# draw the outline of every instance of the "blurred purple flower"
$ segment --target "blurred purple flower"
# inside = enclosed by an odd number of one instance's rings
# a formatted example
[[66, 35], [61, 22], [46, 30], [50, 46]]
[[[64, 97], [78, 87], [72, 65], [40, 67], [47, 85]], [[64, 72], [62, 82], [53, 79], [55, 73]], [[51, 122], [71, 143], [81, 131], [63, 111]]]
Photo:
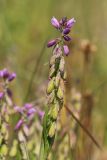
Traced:
[[21, 127], [24, 122], [21, 118], [16, 125], [15, 128], [15, 130], [17, 130]]
[[70, 37], [66, 35], [64, 35], [64, 40], [67, 41], [71, 41], [71, 37]]
[[69, 49], [67, 45], [65, 45], [63, 46], [64, 52], [64, 53], [67, 57], [69, 53]]
[[25, 109], [31, 109], [33, 107], [32, 104], [28, 103], [27, 102], [24, 106]]
[[48, 42], [47, 46], [48, 48], [53, 46], [56, 45], [56, 40], [52, 40]]
[[51, 20], [51, 24], [56, 28], [59, 29], [60, 27], [60, 25], [58, 21], [54, 16]]
[[71, 28], [74, 24], [76, 21], [73, 17], [72, 19], [68, 20], [66, 26], [67, 28]]
[[4, 93], [2, 92], [0, 92], [0, 100], [4, 97]]
[[15, 106], [14, 109], [16, 112], [23, 113], [24, 110], [23, 107]]
[[34, 108], [32, 108], [28, 110], [27, 115], [29, 116], [33, 115], [36, 111], [36, 109]]
[[16, 73], [13, 73], [9, 75], [8, 80], [9, 81], [11, 81], [16, 78]]
[[9, 77], [9, 73], [7, 69], [6, 68], [0, 71], [0, 76], [1, 78], [5, 78], [5, 79]]
[[42, 111], [39, 109], [38, 108], [37, 112], [40, 118], [43, 119], [44, 113], [44, 111]]
[[70, 30], [69, 28], [65, 28], [63, 31], [63, 34], [69, 34]]

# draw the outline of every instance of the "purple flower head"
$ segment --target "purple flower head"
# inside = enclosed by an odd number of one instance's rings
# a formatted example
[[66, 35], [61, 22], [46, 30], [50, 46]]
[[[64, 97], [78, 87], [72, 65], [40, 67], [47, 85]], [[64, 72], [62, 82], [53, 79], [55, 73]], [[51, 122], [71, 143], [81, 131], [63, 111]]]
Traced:
[[69, 53], [69, 49], [67, 45], [65, 45], [63, 46], [64, 52], [64, 53], [67, 57]]
[[72, 19], [68, 20], [66, 26], [67, 28], [71, 28], [74, 24], [76, 21], [73, 17]]
[[52, 40], [48, 42], [47, 46], [48, 48], [53, 46], [56, 45], [56, 40]]
[[16, 125], [15, 128], [15, 130], [21, 129], [20, 128], [24, 122], [21, 118]]
[[4, 93], [2, 92], [0, 92], [0, 100], [3, 99], [4, 95]]
[[54, 16], [51, 20], [52, 25], [56, 28], [57, 28], [60, 33], [61, 36], [57, 38], [54, 40], [49, 41], [47, 45], [48, 48], [54, 46], [56, 47], [53, 49], [57, 48], [57, 44], [59, 49], [59, 47], [61, 47], [61, 51], [63, 50], [65, 55], [67, 56], [69, 53], [69, 49], [67, 45], [65, 45], [65, 41], [66, 43], [70, 41], [71, 41], [71, 37], [68, 35], [70, 32], [71, 28], [75, 22], [76, 22], [74, 18], [67, 20], [67, 17], [63, 17], [59, 22]]
[[65, 28], [63, 31], [63, 34], [69, 34], [70, 30], [69, 28]]
[[13, 73], [9, 75], [8, 80], [9, 81], [11, 81], [15, 79], [16, 77], [16, 73]]
[[56, 28], [59, 29], [60, 27], [60, 25], [58, 21], [54, 16], [51, 20], [51, 24]]

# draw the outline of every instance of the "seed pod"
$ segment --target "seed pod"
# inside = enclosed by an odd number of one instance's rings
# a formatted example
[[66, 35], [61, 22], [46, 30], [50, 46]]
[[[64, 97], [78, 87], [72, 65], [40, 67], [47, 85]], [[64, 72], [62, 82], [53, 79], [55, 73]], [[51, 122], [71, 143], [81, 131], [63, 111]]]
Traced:
[[8, 149], [6, 144], [2, 145], [2, 147], [0, 153], [4, 155], [4, 156], [7, 155]]
[[47, 89], [47, 93], [50, 94], [54, 89], [54, 82], [55, 78], [53, 78], [49, 81]]
[[67, 78], [67, 72], [65, 71], [63, 75], [63, 79], [66, 80]]
[[63, 91], [60, 86], [59, 86], [58, 90], [57, 95], [59, 99], [63, 99]]
[[52, 78], [55, 74], [55, 65], [52, 65], [49, 72], [49, 77]]
[[9, 153], [10, 157], [15, 157], [17, 153], [17, 147], [13, 145]]
[[65, 64], [64, 57], [61, 57], [59, 68], [60, 71], [63, 72], [64, 72], [64, 68]]
[[50, 67], [55, 64], [55, 61], [56, 57], [57, 56], [53, 55], [50, 60]]
[[1, 129], [1, 133], [4, 134], [7, 132], [6, 126], [3, 122]]
[[52, 93], [48, 96], [48, 102], [49, 104], [52, 103], [55, 97], [55, 93], [53, 89]]
[[50, 127], [48, 135], [51, 139], [55, 134], [56, 126], [56, 124], [57, 123], [53, 122]]
[[53, 104], [51, 107], [50, 115], [55, 121], [57, 119], [59, 110], [59, 105], [57, 104]]
[[55, 83], [56, 89], [59, 85], [60, 79], [61, 78], [60, 73], [59, 71], [55, 79]]

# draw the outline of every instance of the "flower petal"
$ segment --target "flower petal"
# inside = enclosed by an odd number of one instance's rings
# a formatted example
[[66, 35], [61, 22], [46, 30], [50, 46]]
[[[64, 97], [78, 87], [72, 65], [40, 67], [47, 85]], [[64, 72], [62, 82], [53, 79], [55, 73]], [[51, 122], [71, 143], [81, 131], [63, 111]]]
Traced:
[[72, 19], [68, 20], [66, 26], [67, 28], [71, 28], [76, 21], [73, 17]]
[[67, 57], [69, 53], [69, 49], [67, 45], [65, 45], [63, 46], [64, 52], [64, 53]]
[[60, 25], [58, 21], [54, 16], [51, 20], [51, 24], [56, 28], [58, 28], [56, 29], [60, 28]]
[[56, 44], [56, 40], [52, 40], [48, 42], [47, 46], [48, 48], [54, 46]]

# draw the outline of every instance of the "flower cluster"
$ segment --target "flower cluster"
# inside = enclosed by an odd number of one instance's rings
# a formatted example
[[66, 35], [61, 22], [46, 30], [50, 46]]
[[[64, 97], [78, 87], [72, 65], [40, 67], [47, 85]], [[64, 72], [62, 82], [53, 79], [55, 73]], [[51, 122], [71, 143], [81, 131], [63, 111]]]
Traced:
[[28, 121], [32, 120], [32, 119], [34, 116], [36, 112], [40, 117], [41, 118], [43, 118], [44, 112], [39, 109], [34, 107], [32, 104], [28, 103], [27, 103], [22, 107], [16, 106], [15, 105], [14, 110], [21, 115], [21, 117], [17, 123], [15, 129], [16, 130], [20, 129], [21, 126]]
[[8, 87], [8, 83], [12, 81], [16, 78], [16, 73], [12, 72], [11, 74], [6, 68], [2, 70], [0, 70], [0, 79], [3, 80], [3, 83], [1, 83], [3, 88], [3, 90], [4, 91], [0, 92], [0, 100], [2, 100], [5, 94], [5, 93], [10, 97], [11, 97], [11, 93], [12, 94], [9, 88]]
[[71, 41], [71, 37], [67, 34], [69, 34], [71, 29], [75, 22], [76, 22], [74, 18], [73, 18], [69, 20], [67, 20], [67, 17], [63, 17], [59, 22], [54, 16], [51, 20], [51, 24], [61, 33], [61, 37], [59, 37], [55, 39], [48, 42], [47, 47], [57, 46], [55, 45], [59, 44], [60, 46], [60, 43], [62, 47], [63, 45], [63, 50], [65, 55], [67, 56], [69, 53], [69, 49], [67, 45], [65, 45], [65, 42], [67, 42]]
[[0, 70], [0, 78], [3, 78], [5, 80], [9, 81], [9, 82], [16, 78], [16, 73], [12, 72], [14, 73], [10, 73], [6, 68], [2, 70]]

